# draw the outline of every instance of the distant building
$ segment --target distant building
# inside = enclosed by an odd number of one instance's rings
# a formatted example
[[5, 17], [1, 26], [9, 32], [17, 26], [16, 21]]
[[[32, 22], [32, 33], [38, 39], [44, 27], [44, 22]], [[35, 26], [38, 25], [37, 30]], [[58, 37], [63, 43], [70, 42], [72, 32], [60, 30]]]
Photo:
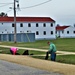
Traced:
[[56, 33], [57, 37], [64, 38], [75, 38], [75, 27], [71, 26], [56, 26]]
[[[48, 17], [16, 17], [16, 26], [17, 30], [16, 28], [18, 34], [19, 32], [20, 34], [23, 33], [35, 33], [35, 38], [36, 40], [41, 39], [56, 39], [55, 32], [55, 22], [52, 18]], [[0, 17], [0, 34], [13, 34], [14, 32], [14, 17]]]

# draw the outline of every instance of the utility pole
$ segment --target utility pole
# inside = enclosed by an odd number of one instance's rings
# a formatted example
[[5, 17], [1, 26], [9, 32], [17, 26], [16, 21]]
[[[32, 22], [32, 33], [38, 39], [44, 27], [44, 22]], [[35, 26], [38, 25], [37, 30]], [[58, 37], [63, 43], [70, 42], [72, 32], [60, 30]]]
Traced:
[[[14, 43], [17, 43], [17, 38], [16, 37], [17, 33], [16, 26], [16, 9], [20, 10], [19, 5], [19, 0], [14, 0], [14, 8], [13, 6], [14, 14]], [[17, 3], [17, 9], [16, 6], [16, 1]], [[12, 7], [9, 8], [12, 9]]]
[[17, 43], [16, 36], [16, 0], [14, 0], [14, 43]]

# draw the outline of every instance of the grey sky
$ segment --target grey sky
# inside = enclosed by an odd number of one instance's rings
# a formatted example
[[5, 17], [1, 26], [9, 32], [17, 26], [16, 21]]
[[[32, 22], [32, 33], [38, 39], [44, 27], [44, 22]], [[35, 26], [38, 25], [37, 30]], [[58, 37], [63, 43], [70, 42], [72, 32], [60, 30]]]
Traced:
[[[50, 2], [43, 4], [39, 6], [34, 7], [25, 9], [20, 9], [20, 11], [17, 10], [17, 16], [36, 16], [34, 17], [38, 16], [36, 17], [43, 17], [41, 16], [45, 17], [49, 17], [53, 18], [56, 22], [56, 24], [65, 25], [73, 25], [75, 22], [75, 16], [74, 18], [75, 14], [75, 0], [51, 0]], [[19, 0], [20, 8], [21, 8], [25, 7], [23, 8], [28, 7], [39, 4], [43, 2], [48, 1], [49, 0]], [[13, 9], [10, 10], [9, 7], [13, 7], [13, 4], [12, 4], [5, 6], [2, 7], [2, 4], [0, 4], [0, 12], [2, 12], [2, 11], [7, 13], [9, 16], [13, 16]], [[1, 1], [0, 2], [1, 3], [11, 3], [15, 0], [3, 0]]]

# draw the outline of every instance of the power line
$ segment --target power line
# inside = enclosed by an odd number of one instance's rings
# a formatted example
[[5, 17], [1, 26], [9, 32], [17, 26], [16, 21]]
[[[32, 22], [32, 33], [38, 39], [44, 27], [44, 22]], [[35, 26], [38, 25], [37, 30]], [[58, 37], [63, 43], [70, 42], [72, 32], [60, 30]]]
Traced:
[[[19, 9], [24, 9], [31, 8], [42, 5], [51, 1], [52, 0], [47, 0], [47, 1], [34, 5], [26, 7], [23, 7]], [[4, 4], [0, 6], [0, 7], [4, 7], [9, 5], [14, 3], [13, 2], [9, 3], [0, 3], [0, 4]]]
[[31, 6], [19, 8], [21, 9], [25, 9], [34, 7], [42, 5], [51, 1], [52, 0], [49, 0], [44, 2]]

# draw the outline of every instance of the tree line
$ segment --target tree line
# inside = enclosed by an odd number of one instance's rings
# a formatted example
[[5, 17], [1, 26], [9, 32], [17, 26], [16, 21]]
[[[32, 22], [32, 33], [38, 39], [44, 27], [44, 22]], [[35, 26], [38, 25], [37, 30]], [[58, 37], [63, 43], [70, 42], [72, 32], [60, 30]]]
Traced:
[[7, 17], [8, 16], [7, 13], [1, 12], [0, 15], [0, 17]]

